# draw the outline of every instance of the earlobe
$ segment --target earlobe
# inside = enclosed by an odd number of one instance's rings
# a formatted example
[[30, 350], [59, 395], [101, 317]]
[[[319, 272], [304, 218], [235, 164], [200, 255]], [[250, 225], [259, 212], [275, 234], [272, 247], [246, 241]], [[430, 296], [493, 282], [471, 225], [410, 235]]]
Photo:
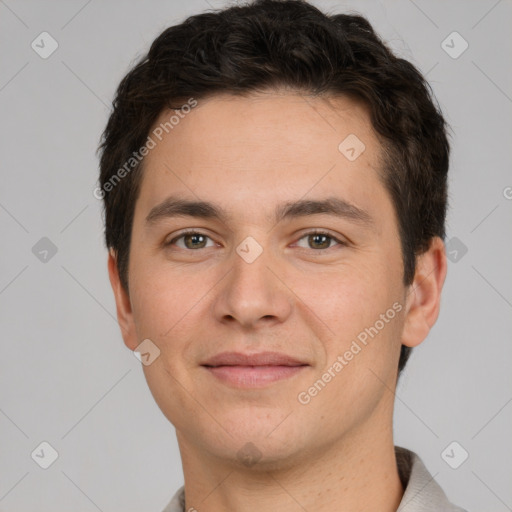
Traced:
[[406, 299], [406, 309], [402, 339], [402, 344], [411, 347], [419, 345], [427, 336], [430, 330], [435, 323], [439, 314], [441, 294], [447, 271], [447, 262], [444, 244], [441, 238], [435, 237], [431, 241], [429, 249], [417, 257], [414, 281], [409, 288]]
[[117, 256], [114, 250], [110, 248], [108, 259], [108, 267], [109, 277], [116, 303], [117, 318], [122, 334], [125, 345], [132, 351], [136, 348], [138, 344], [129, 295], [123, 287], [120, 278], [117, 266]]

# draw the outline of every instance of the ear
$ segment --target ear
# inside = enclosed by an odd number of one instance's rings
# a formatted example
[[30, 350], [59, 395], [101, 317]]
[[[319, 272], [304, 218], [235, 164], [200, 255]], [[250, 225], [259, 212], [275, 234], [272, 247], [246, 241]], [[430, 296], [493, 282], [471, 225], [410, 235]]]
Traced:
[[116, 303], [117, 317], [125, 344], [130, 350], [134, 351], [139, 344], [133, 319], [132, 309], [129, 295], [123, 287], [119, 275], [117, 265], [117, 256], [114, 250], [110, 248], [108, 260], [108, 269], [110, 282], [114, 293]]
[[407, 291], [405, 321], [402, 336], [402, 344], [412, 348], [418, 345], [427, 337], [430, 330], [437, 320], [440, 308], [441, 291], [446, 277], [447, 265], [445, 247], [441, 238], [435, 236], [431, 241], [429, 248], [426, 252], [418, 256], [416, 260], [416, 268], [414, 280]]

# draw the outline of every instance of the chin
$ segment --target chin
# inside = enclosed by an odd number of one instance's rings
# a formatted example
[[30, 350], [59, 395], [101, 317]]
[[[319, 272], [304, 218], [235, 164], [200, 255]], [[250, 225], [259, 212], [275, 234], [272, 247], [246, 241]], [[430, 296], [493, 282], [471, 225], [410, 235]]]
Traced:
[[283, 470], [296, 466], [298, 460], [307, 450], [308, 443], [304, 424], [286, 424], [285, 415], [282, 411], [279, 415], [271, 415], [265, 422], [252, 419], [252, 423], [248, 424], [244, 421], [233, 424], [227, 430], [232, 436], [223, 431], [221, 440], [216, 436], [201, 440], [206, 449], [216, 457], [223, 460], [226, 464], [235, 466], [239, 469], [245, 469], [256, 472]]

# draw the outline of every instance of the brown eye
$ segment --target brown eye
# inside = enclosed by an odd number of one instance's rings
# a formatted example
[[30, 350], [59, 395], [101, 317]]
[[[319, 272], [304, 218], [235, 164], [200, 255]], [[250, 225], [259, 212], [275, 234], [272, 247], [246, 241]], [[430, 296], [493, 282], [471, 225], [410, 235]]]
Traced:
[[332, 238], [326, 235], [322, 234], [311, 234], [313, 235], [308, 235], [308, 243], [312, 248], [319, 249], [324, 249], [329, 248]]
[[321, 250], [325, 250], [329, 249], [335, 245], [346, 245], [345, 243], [336, 238], [330, 234], [325, 232], [316, 232], [307, 233], [299, 239], [299, 242], [306, 239], [307, 247], [305, 247], [299, 243], [298, 245], [301, 247], [308, 249]]
[[192, 249], [203, 248], [205, 245], [206, 237], [200, 234], [188, 234], [183, 237], [185, 245], [187, 248]]
[[206, 248], [209, 237], [201, 233], [197, 232], [188, 232], [181, 235], [175, 238], [165, 245], [175, 245], [181, 249], [190, 250], [194, 250]]

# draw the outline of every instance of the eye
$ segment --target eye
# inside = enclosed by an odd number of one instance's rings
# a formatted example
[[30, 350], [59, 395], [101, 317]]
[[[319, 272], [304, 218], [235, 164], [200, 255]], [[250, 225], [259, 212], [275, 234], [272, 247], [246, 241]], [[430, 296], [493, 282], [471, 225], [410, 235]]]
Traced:
[[[180, 235], [165, 243], [165, 246], [172, 246], [174, 245], [183, 250], [196, 250], [214, 246], [216, 245], [209, 236], [197, 231], [189, 230], [191, 231], [183, 232]], [[326, 250], [337, 244], [343, 246], [347, 244], [327, 232], [316, 230], [305, 234], [301, 237], [297, 243], [299, 247], [316, 250]], [[306, 239], [306, 248], [298, 242]], [[207, 244], [209, 239], [210, 245]]]
[[312, 231], [314, 232], [307, 233], [300, 238], [299, 241], [305, 239], [309, 247], [304, 247], [306, 248], [318, 250], [325, 250], [331, 248], [331, 242], [335, 242], [339, 245], [346, 245], [345, 243], [333, 236], [327, 232], [319, 231]]
[[[213, 241], [206, 235], [202, 233], [194, 231], [189, 231], [181, 234], [165, 244], [167, 246], [175, 245], [180, 248], [186, 250], [191, 250], [202, 249], [207, 247], [211, 247], [213, 245], [207, 246], [206, 244], [209, 239], [213, 244]], [[183, 241], [182, 244], [176, 242]]]

